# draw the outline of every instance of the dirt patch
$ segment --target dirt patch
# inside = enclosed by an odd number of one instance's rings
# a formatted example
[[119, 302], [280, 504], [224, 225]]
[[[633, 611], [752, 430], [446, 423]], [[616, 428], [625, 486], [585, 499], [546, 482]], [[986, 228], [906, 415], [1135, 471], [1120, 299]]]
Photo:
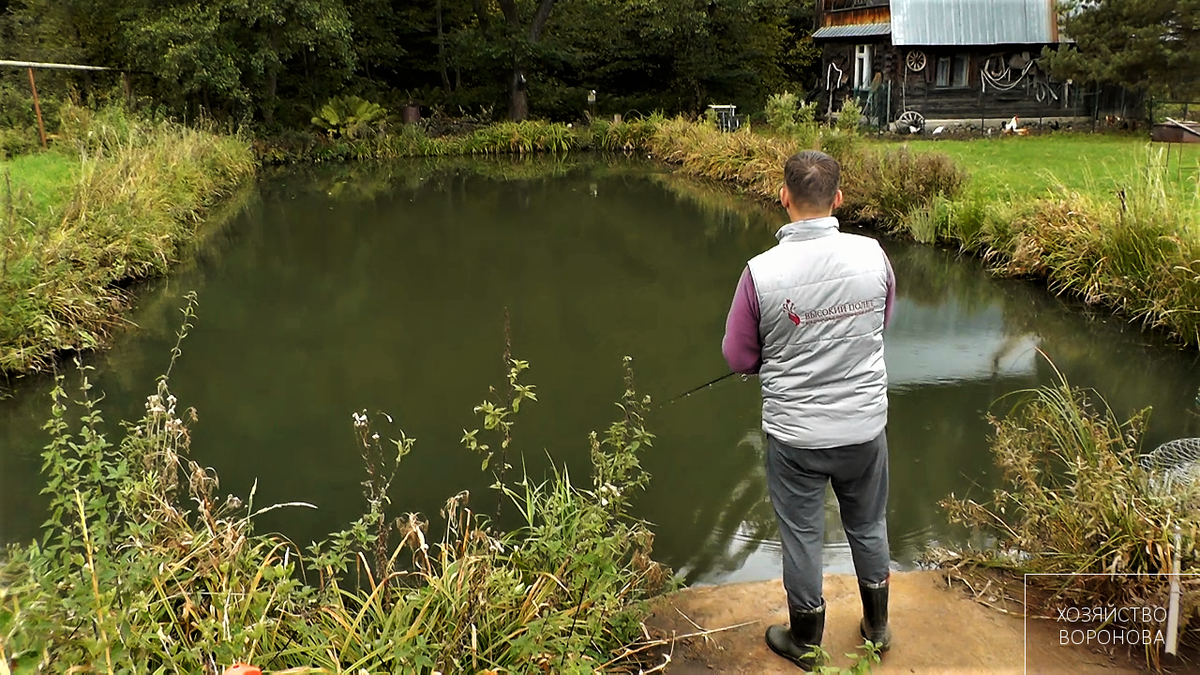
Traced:
[[[1025, 619], [1020, 604], [1005, 600], [1003, 593], [989, 594], [985, 581], [976, 580], [971, 586], [953, 582], [945, 571], [893, 572], [889, 611], [894, 645], [871, 670], [877, 673], [977, 673], [1114, 674], [1143, 672], [1122, 647], [1105, 654], [1084, 646], [1059, 645], [1059, 625], [1049, 619]], [[762, 639], [768, 625], [787, 622], [786, 602], [781, 580], [686, 589], [655, 600], [647, 626], [658, 636], [684, 635], [745, 624], [739, 627], [676, 641], [666, 673], [796, 673], [800, 670], [771, 652]], [[850, 667], [854, 660], [846, 655], [863, 643], [857, 631], [862, 609], [854, 576], [826, 575], [824, 588], [827, 605], [826, 627], [822, 646], [833, 656], [833, 666]]]

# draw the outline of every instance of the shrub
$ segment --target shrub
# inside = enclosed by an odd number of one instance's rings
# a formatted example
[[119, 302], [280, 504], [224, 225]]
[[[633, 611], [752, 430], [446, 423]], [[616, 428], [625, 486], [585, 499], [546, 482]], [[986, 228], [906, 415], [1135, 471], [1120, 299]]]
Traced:
[[779, 131], [788, 132], [797, 126], [811, 124], [815, 119], [815, 103], [801, 103], [799, 97], [787, 91], [769, 97], [764, 108], [764, 114], [769, 125]]
[[836, 127], [840, 130], [850, 133], [855, 132], [862, 121], [862, 115], [861, 108], [857, 102], [853, 98], [849, 98], [844, 103], [836, 122]]
[[[37, 118], [33, 98], [28, 86], [20, 86], [0, 81], [0, 129], [31, 130], [36, 141], [37, 137]], [[54, 123], [58, 118], [64, 102], [54, 95], [49, 95], [45, 92], [40, 92], [39, 104], [47, 134], [55, 133]]]
[[903, 228], [910, 215], [931, 205], [936, 197], [950, 198], [958, 197], [968, 177], [946, 155], [939, 153], [912, 153], [905, 147], [883, 150], [862, 147], [847, 154], [844, 149], [840, 158], [844, 168], [843, 177], [844, 209], [856, 219], [877, 220], [890, 227]]
[[40, 148], [40, 139], [38, 129], [26, 127], [27, 128], [0, 128], [0, 159], [30, 153]]
[[795, 124], [800, 101], [797, 96], [787, 91], [778, 94], [774, 94], [768, 97], [764, 110], [768, 124], [773, 128], [783, 132], [788, 132]]
[[797, 141], [801, 147], [810, 147], [819, 132], [815, 123], [815, 104], [802, 104], [797, 96], [785, 90], [783, 93], [770, 96], [767, 101], [764, 112], [770, 126], [778, 132]]

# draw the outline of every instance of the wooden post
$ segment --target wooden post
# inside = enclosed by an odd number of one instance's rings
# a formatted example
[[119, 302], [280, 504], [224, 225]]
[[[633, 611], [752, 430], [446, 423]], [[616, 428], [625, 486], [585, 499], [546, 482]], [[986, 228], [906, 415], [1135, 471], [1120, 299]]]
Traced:
[[31, 66], [28, 71], [39, 129], [40, 137], [43, 149], [47, 149], [47, 141], [36, 87], [34, 74]]
[[128, 72], [122, 72], [122, 83], [127, 106], [128, 105], [132, 104], [132, 92], [130, 78]]

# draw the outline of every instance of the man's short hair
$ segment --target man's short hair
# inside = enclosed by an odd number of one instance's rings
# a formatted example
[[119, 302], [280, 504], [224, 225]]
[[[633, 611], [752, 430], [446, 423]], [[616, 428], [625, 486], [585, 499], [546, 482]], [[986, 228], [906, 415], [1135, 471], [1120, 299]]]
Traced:
[[821, 151], [807, 150], [795, 154], [786, 161], [784, 168], [785, 183], [791, 199], [799, 206], [820, 209], [831, 208], [840, 184], [840, 166], [836, 160]]

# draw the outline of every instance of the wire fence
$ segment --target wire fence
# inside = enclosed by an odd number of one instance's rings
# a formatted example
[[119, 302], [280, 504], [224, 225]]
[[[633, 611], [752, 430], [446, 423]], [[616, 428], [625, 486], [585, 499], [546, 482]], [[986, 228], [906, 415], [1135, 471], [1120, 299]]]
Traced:
[[[1170, 118], [1182, 121], [1200, 116], [1200, 102], [1176, 101], [1151, 98], [1144, 93], [1116, 85], [1091, 84], [1085, 85], [1046, 81], [1030, 83], [1024, 95], [1024, 106], [1033, 106], [1036, 115], [1026, 107], [1021, 119], [1056, 118], [1072, 118], [1095, 131], [1110, 130], [1136, 130], [1146, 128]], [[902, 116], [906, 110], [921, 107], [911, 105], [905, 108], [892, 82], [885, 82], [868, 89], [854, 89], [850, 94], [862, 110], [865, 125], [882, 130], [898, 120], [904, 122]], [[976, 120], [1007, 116], [1002, 112], [1014, 105], [1011, 94], [1002, 100], [993, 92], [976, 92], [968, 98], [960, 97], [955, 103], [956, 117]]]

